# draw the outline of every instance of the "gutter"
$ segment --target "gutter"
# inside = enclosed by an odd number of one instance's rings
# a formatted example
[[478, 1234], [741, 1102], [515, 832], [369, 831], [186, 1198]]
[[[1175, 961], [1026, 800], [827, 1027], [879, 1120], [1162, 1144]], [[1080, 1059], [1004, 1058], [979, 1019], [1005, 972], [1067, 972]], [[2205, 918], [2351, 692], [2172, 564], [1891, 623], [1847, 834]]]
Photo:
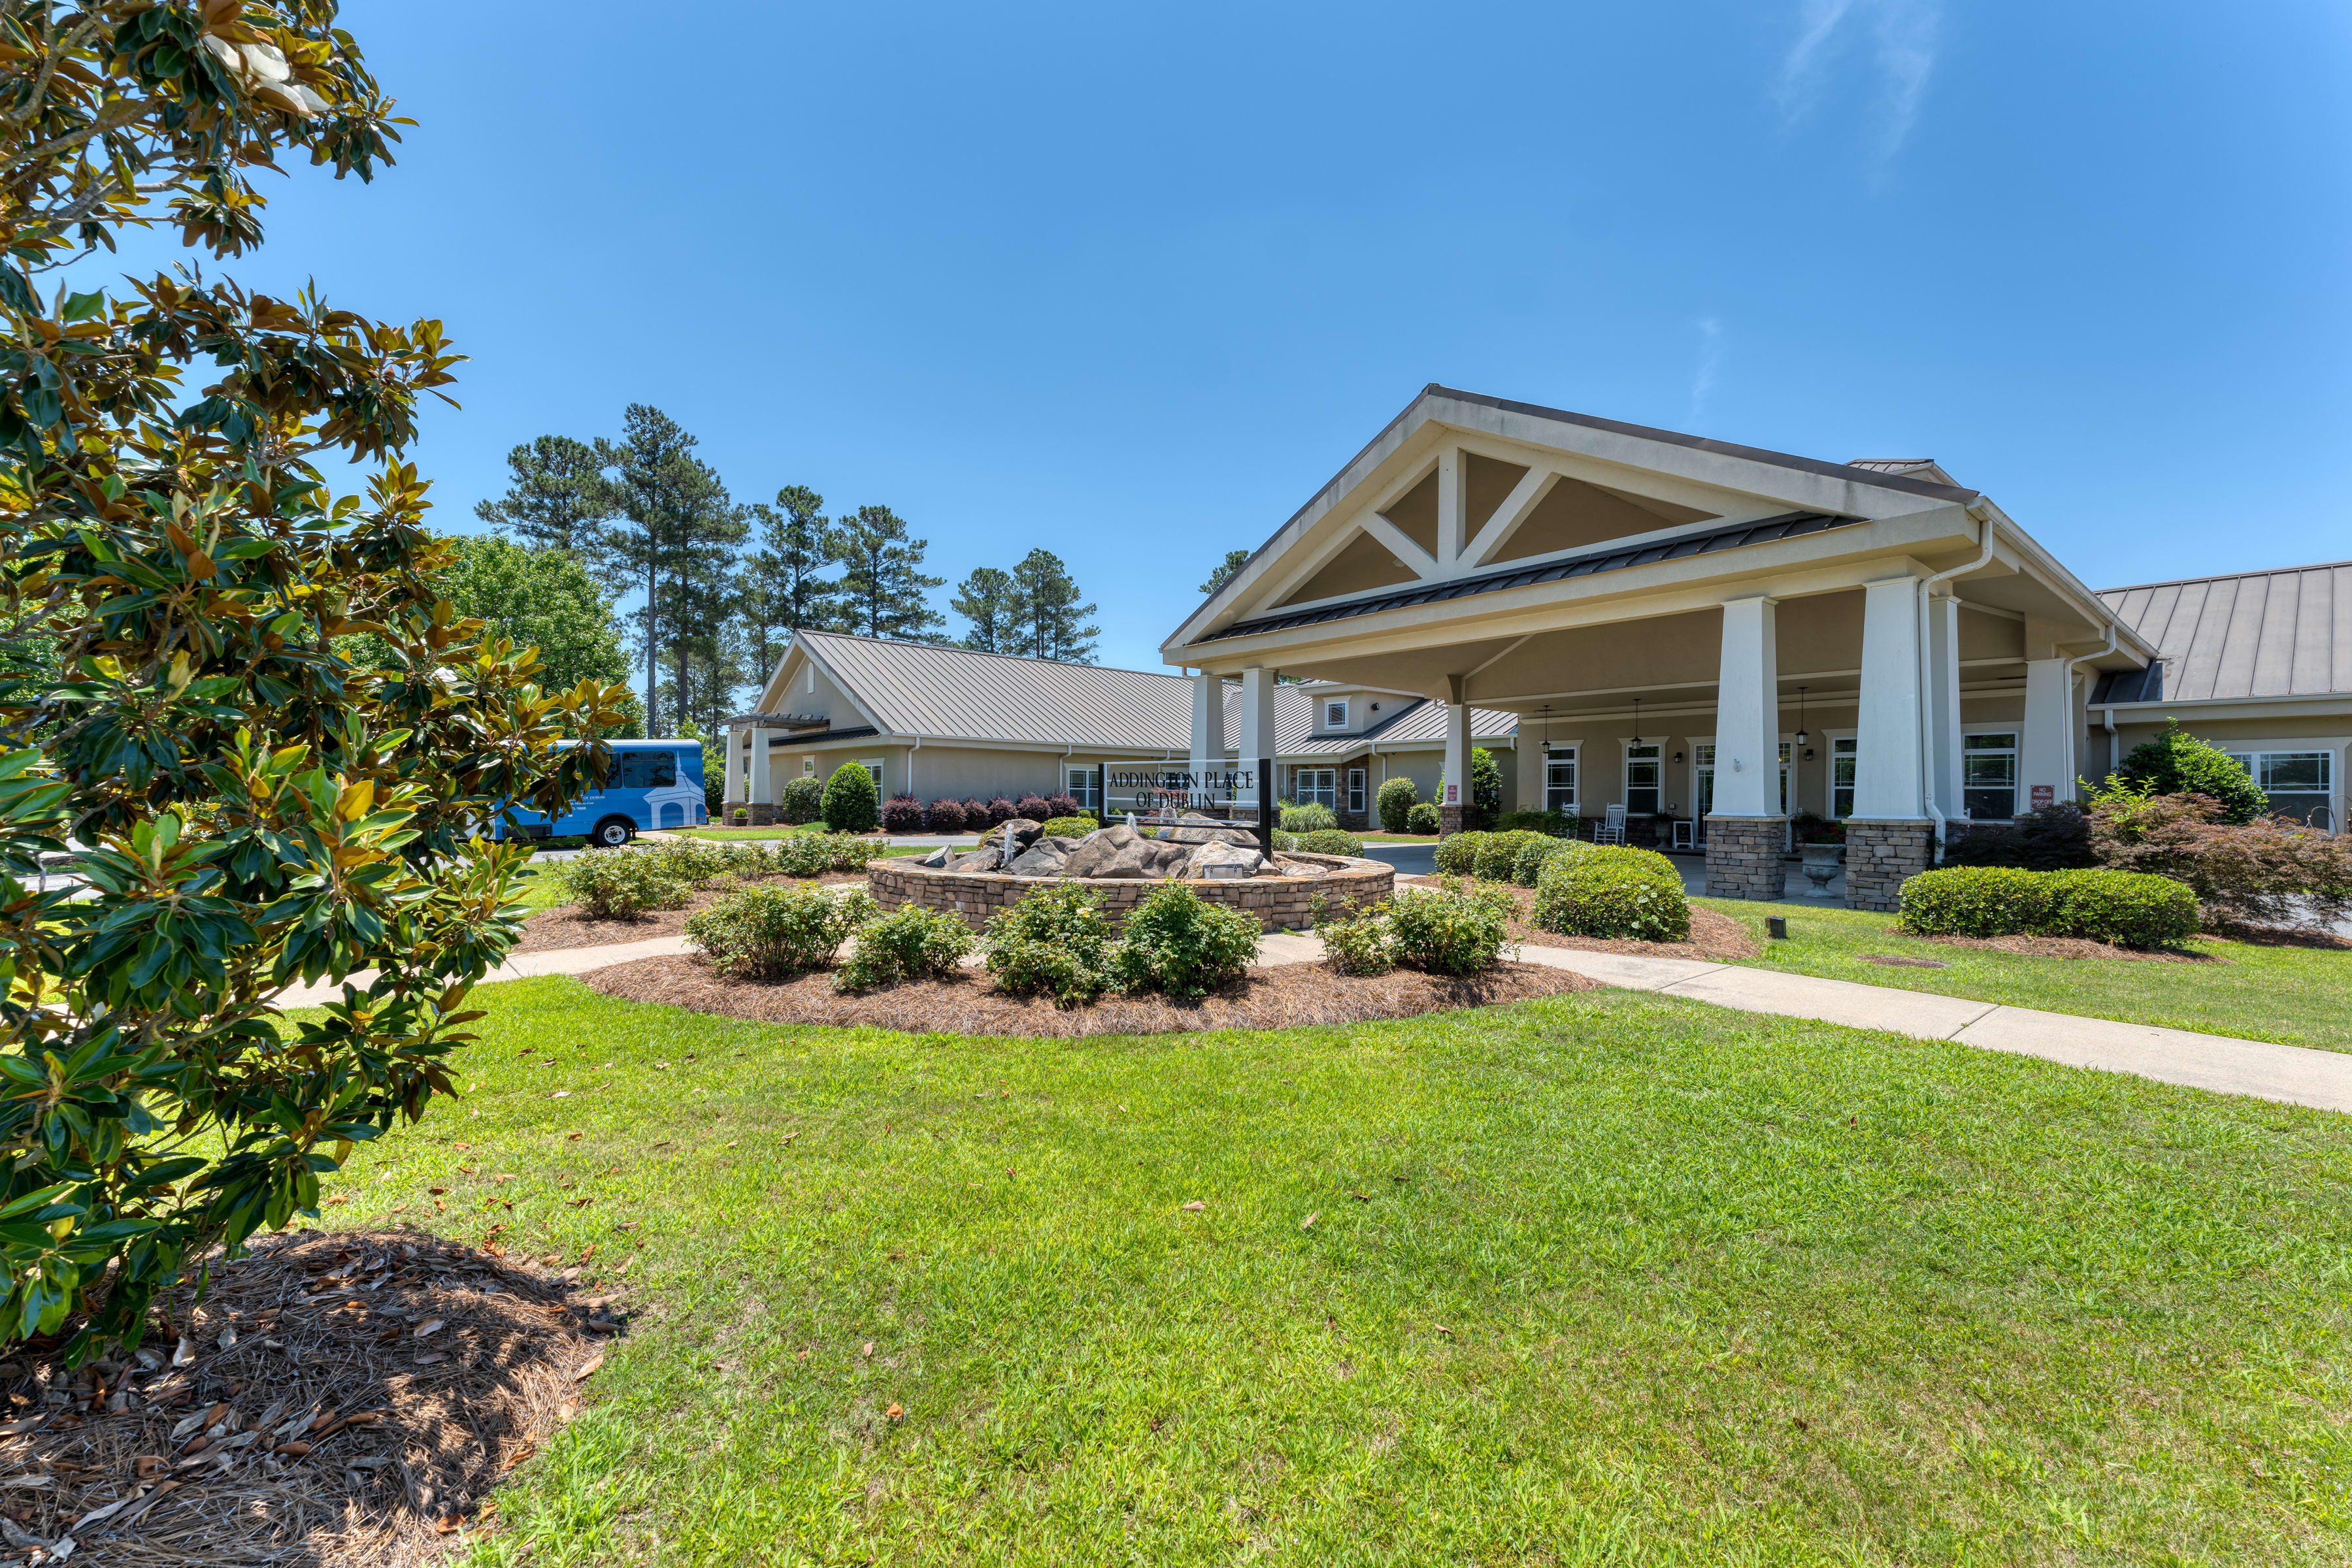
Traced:
[[1980, 569], [1991, 560], [1996, 542], [1994, 520], [1989, 507], [1980, 520], [1980, 553], [1975, 560], [1920, 580], [1916, 594], [1916, 643], [1915, 664], [1920, 699], [1916, 718], [1917, 759], [1923, 780], [1922, 803], [1932, 821], [1939, 862], [1947, 844], [1948, 822], [1937, 801], [1928, 703], [1932, 689], [1928, 611], [1933, 588], [1958, 575]]
[[[2068, 667], [2069, 685], [2068, 696], [2067, 735], [2069, 759], [2068, 772], [2077, 783], [2081, 782], [2075, 766], [2079, 759], [2073, 756], [2076, 733], [2072, 711], [2075, 683], [2081, 665], [2111, 655], [2117, 650], [2116, 625], [2111, 616], [2106, 624], [2105, 647], [2098, 653], [2070, 661]], [[2108, 710], [2112, 750], [2113, 744], [2112, 706]]]

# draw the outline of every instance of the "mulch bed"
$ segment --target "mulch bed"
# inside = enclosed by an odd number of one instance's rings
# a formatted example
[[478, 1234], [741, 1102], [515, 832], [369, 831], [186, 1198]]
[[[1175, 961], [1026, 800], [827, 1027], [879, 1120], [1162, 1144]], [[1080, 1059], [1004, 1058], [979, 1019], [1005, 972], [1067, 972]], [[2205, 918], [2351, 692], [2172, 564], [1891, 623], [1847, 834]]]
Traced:
[[0, 1427], [0, 1539], [29, 1563], [56, 1562], [65, 1536], [72, 1563], [154, 1568], [168, 1564], [316, 1564], [405, 1568], [436, 1560], [465, 1542], [472, 1515], [493, 1486], [577, 1408], [581, 1386], [617, 1324], [594, 1314], [603, 1301], [572, 1301], [562, 1284], [469, 1248], [407, 1230], [296, 1233], [257, 1240], [248, 1258], [217, 1268], [202, 1304], [184, 1287], [133, 1358], [113, 1357], [68, 1372], [59, 1341], [28, 1342], [0, 1364], [0, 1383], [19, 1417]]
[[[1731, 917], [1694, 904], [1690, 910], [1690, 938], [1683, 943], [1668, 943], [1570, 936], [1544, 930], [1532, 924], [1535, 891], [1504, 883], [1487, 883], [1511, 894], [1518, 912], [1507, 927], [1511, 940], [1527, 946], [1565, 948], [1648, 956], [1687, 958], [1713, 962], [1727, 962], [1758, 956], [1760, 947], [1743, 925]], [[1437, 877], [1399, 876], [1398, 884], [1437, 885]]]
[[1920, 936], [1890, 926], [1888, 934], [1944, 946], [1982, 949], [2031, 956], [2074, 960], [2093, 959], [2150, 962], [2226, 964], [2231, 961], [2212, 952], [2176, 948], [2139, 949], [2080, 938], [2021, 936], [1978, 938], [1952, 936]]
[[1058, 1037], [1285, 1028], [1401, 1018], [1444, 1009], [1479, 1007], [1595, 988], [1596, 982], [1570, 971], [1507, 963], [1483, 976], [1451, 978], [1402, 969], [1377, 977], [1344, 977], [1319, 962], [1251, 968], [1241, 982], [1190, 1006], [1156, 995], [1113, 996], [1071, 1009], [1057, 1008], [1050, 999], [999, 994], [983, 973], [917, 982], [858, 997], [836, 994], [829, 973], [813, 973], [783, 980], [735, 980], [718, 974], [700, 955], [649, 958], [605, 967], [580, 977], [583, 983], [607, 995], [765, 1022], [875, 1027], [908, 1032], [1018, 1037]]
[[[593, 918], [573, 905], [560, 905], [538, 911], [526, 918], [522, 937], [509, 955], [583, 946], [636, 942], [682, 935], [686, 919], [723, 894], [747, 883], [715, 883], [690, 891], [687, 904], [677, 908], [648, 911], [634, 916]], [[802, 885], [866, 884], [864, 873], [829, 873], [814, 879], [772, 878], [751, 880]]]

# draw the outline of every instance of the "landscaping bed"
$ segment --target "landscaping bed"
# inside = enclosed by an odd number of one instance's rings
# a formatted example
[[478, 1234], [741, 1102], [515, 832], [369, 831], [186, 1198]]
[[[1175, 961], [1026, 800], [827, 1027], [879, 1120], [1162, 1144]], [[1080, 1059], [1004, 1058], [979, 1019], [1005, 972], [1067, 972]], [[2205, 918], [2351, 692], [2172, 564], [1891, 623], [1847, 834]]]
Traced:
[[[522, 937], [509, 956], [583, 946], [629, 943], [682, 935], [687, 918], [741, 883], [711, 885], [691, 890], [685, 904], [676, 908], [646, 910], [629, 915], [593, 916], [577, 905], [562, 904], [539, 911], [526, 918]], [[814, 879], [772, 878], [760, 880], [782, 885], [864, 885], [864, 873], [829, 873]]]
[[699, 955], [645, 958], [600, 969], [581, 977], [584, 984], [608, 996], [762, 1022], [881, 1028], [913, 1032], [1007, 1037], [1070, 1037], [1229, 1030], [1264, 1030], [1393, 1019], [1592, 988], [1597, 983], [1572, 972], [1507, 963], [1479, 976], [1447, 977], [1404, 969], [1370, 977], [1343, 977], [1315, 962], [1247, 969], [1244, 979], [1187, 1005], [1159, 993], [1109, 994], [1078, 1007], [1060, 1008], [1046, 997], [1018, 998], [997, 991], [983, 974], [911, 981], [864, 995], [840, 995], [824, 971], [778, 980], [734, 979], [719, 974]]
[[115, 1358], [69, 1372], [58, 1341], [26, 1343], [0, 1365], [0, 1385], [39, 1426], [0, 1438], [8, 1543], [22, 1552], [73, 1536], [72, 1560], [104, 1564], [322, 1564], [399, 1568], [437, 1559], [459, 1544], [478, 1501], [576, 1410], [581, 1381], [598, 1365], [610, 1325], [551, 1281], [479, 1249], [400, 1229], [263, 1236], [247, 1259], [215, 1270], [201, 1304], [184, 1288], [136, 1359]]
[[[1510, 896], [1517, 912], [1507, 924], [1509, 939], [1522, 945], [1726, 963], [1757, 956], [1759, 950], [1757, 941], [1739, 922], [1695, 904], [1690, 909], [1690, 939], [1682, 943], [1570, 936], [1545, 930], [1534, 925], [1531, 917], [1537, 894], [1533, 889], [1501, 883], [1489, 883]], [[1398, 885], [1438, 886], [1441, 879], [1424, 876], [1399, 876]]]
[[[1916, 937], [1937, 945], [1983, 949], [2028, 956], [2069, 960], [2106, 960], [2180, 963], [2227, 963], [2231, 960], [2215, 952], [2193, 947], [2136, 948], [2084, 938], [2014, 935], [1991, 937], [1977, 937], [1935, 935]], [[1900, 929], [1890, 925], [1890, 933]]]

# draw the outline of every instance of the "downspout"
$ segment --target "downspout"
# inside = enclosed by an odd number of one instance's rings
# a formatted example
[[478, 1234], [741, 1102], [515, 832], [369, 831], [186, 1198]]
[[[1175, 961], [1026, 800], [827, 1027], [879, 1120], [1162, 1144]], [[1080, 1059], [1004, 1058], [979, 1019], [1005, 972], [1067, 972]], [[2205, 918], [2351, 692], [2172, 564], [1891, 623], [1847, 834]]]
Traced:
[[[2079, 761], [2074, 755], [2076, 733], [2073, 712], [2074, 683], [2079, 668], [2083, 664], [2111, 655], [2116, 648], [2116, 622], [2110, 618], [2105, 630], [2106, 646], [2098, 653], [2070, 661], [2068, 667], [2069, 685], [2067, 694], [2068, 701], [2067, 729], [2069, 776], [2074, 782], [2080, 782], [2075, 764]], [[2111, 721], [2111, 706], [2108, 710]]]
[[1920, 580], [1916, 594], [1916, 665], [1920, 695], [1916, 737], [1923, 785], [1922, 802], [1933, 822], [1937, 859], [1940, 862], [1945, 849], [1948, 824], [1937, 799], [1937, 783], [1930, 728], [1930, 698], [1932, 684], [1930, 644], [1929, 605], [1934, 587], [1950, 579], [1980, 569], [1990, 561], [1995, 545], [1994, 523], [1990, 514], [1980, 519], [1980, 552], [1977, 559]]
[[2111, 779], [2119, 769], [2119, 734], [2114, 716], [2113, 704], [2103, 706], [2104, 727], [2109, 742], [2108, 774]]
[[922, 741], [921, 736], [917, 736], [908, 750], [907, 761], [907, 774], [906, 793], [908, 799], [917, 799], [915, 783], [916, 778], [915, 754], [919, 751]]

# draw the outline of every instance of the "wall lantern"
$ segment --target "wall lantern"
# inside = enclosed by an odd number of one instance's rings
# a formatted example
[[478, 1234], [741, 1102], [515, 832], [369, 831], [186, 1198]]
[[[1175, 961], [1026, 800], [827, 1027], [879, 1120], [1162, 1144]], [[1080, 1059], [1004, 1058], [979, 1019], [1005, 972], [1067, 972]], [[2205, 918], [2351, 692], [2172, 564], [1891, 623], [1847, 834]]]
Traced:
[[1684, 754], [1679, 751], [1674, 754], [1673, 760], [1675, 764], [1681, 764], [1684, 760]]

